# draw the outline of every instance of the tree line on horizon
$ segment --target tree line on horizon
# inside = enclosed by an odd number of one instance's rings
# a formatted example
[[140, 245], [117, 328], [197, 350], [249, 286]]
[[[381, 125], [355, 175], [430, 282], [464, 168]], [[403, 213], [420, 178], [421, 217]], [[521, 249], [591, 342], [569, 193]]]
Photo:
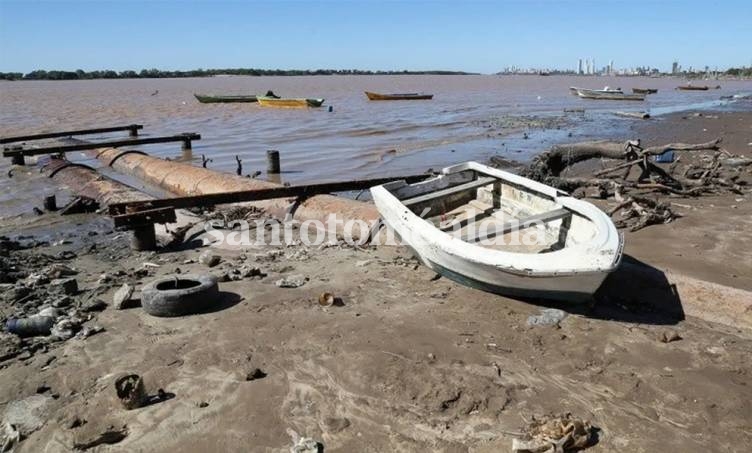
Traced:
[[279, 69], [234, 68], [236, 69], [200, 69], [184, 71], [172, 71], [153, 69], [144, 69], [139, 72], [128, 70], [123, 71], [105, 70], [84, 71], [80, 69], [75, 71], [51, 70], [36, 70], [28, 73], [12, 72], [0, 72], [0, 80], [76, 80], [99, 79], [152, 78], [169, 78], [202, 77], [229, 75], [252, 76], [296, 76], [319, 75], [451, 75], [468, 75], [473, 73], [458, 71], [435, 70], [421, 71], [379, 71], [348, 69], [285, 70]]
[[[120, 71], [106, 70], [85, 71], [80, 69], [75, 71], [51, 70], [36, 70], [28, 73], [14, 72], [0, 72], [0, 80], [88, 80], [92, 79], [171, 78], [206, 77], [228, 75], [251, 76], [298, 76], [321, 75], [473, 75], [478, 74], [461, 71], [432, 70], [422, 71], [374, 71], [368, 70], [346, 69], [289, 70], [277, 69], [234, 68], [236, 69], [200, 69], [184, 71], [172, 71], [153, 69], [144, 69], [138, 72], [131, 70]], [[721, 74], [732, 77], [752, 78], [752, 66], [750, 67], [730, 68]], [[567, 74], [567, 72], [556, 71], [551, 74]], [[700, 75], [705, 72], [696, 72]]]

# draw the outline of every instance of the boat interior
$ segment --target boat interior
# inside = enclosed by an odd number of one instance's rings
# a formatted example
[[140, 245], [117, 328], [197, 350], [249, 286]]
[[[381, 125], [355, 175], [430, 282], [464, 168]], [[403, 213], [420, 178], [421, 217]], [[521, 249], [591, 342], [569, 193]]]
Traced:
[[389, 191], [414, 213], [423, 218], [445, 233], [469, 243], [501, 251], [521, 253], [546, 253], [589, 240], [597, 233], [595, 226], [589, 219], [556, 203], [552, 197], [528, 187], [472, 170], [464, 170], [413, 184], [406, 184], [403, 180], [384, 185]]

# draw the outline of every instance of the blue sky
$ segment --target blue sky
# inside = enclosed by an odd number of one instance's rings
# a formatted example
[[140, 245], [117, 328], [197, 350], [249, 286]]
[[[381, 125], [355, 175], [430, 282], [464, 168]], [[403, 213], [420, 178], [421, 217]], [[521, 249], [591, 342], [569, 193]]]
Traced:
[[578, 58], [594, 57], [599, 67], [614, 59], [616, 68], [647, 65], [667, 71], [675, 58], [685, 67], [752, 65], [752, 0], [716, 1], [574, 1], [387, 1], [220, 1], [58, 1], [48, 2], [0, 0], [0, 71], [27, 72], [36, 69], [132, 69], [153, 68], [178, 70], [227, 67], [288, 68], [427, 69], [444, 69], [491, 73], [508, 66], [574, 68]]

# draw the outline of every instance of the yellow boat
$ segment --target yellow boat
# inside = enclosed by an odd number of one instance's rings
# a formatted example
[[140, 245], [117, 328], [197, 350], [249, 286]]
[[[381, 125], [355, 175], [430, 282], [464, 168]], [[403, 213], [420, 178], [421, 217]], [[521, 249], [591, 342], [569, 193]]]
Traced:
[[264, 96], [257, 96], [258, 104], [264, 107], [289, 108], [296, 108], [319, 107], [324, 103], [324, 99], [300, 98], [276, 98]]

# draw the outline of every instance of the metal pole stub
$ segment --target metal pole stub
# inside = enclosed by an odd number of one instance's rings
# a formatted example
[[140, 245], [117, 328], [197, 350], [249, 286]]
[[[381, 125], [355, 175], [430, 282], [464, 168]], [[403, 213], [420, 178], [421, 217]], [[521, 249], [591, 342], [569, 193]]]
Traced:
[[56, 196], [57, 195], [53, 194], [45, 197], [43, 201], [44, 209], [48, 211], [56, 211], [57, 209], [56, 200]]
[[[14, 165], [21, 165], [21, 166], [25, 165], [25, 161], [24, 156], [22, 152], [18, 152], [17, 154], [12, 155], [11, 159], [11, 163]], [[6, 150], [10, 149], [12, 151], [22, 151], [24, 147], [20, 146], [13, 146], [9, 148], [6, 148]]]
[[157, 247], [155, 230], [154, 225], [144, 225], [133, 228], [131, 239], [131, 250], [138, 251], [155, 250]]
[[279, 151], [275, 150], [267, 150], [267, 173], [273, 174], [277, 174], [281, 172], [280, 165], [280, 158]]

